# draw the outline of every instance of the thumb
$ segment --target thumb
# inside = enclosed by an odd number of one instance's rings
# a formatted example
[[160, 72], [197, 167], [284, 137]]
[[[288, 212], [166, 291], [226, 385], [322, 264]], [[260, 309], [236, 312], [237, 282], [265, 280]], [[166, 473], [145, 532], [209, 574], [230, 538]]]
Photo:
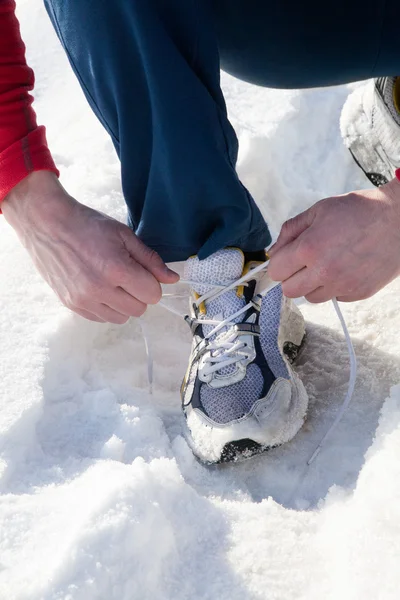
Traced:
[[311, 226], [315, 218], [315, 211], [313, 206], [311, 208], [288, 220], [282, 226], [280, 233], [276, 242], [267, 252], [271, 258], [282, 248], [293, 241], [303, 233], [307, 229]]
[[122, 232], [122, 239], [126, 248], [132, 257], [161, 283], [170, 284], [176, 283], [180, 277], [175, 271], [169, 269], [157, 252], [146, 245], [128, 228]]

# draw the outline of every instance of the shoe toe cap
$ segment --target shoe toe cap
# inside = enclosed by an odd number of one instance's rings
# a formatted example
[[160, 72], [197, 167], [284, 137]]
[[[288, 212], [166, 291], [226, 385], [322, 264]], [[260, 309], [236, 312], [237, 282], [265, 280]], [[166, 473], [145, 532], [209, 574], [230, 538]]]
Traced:
[[257, 401], [246, 416], [238, 420], [223, 425], [215, 423], [197, 409], [191, 410], [186, 414], [189, 431], [188, 441], [194, 453], [204, 462], [220, 462], [224, 447], [228, 444], [242, 440], [252, 440], [263, 448], [278, 446], [292, 439], [303, 424], [307, 409], [308, 401], [307, 394], [301, 381], [296, 377], [295, 381], [282, 378], [277, 379], [266, 397]]

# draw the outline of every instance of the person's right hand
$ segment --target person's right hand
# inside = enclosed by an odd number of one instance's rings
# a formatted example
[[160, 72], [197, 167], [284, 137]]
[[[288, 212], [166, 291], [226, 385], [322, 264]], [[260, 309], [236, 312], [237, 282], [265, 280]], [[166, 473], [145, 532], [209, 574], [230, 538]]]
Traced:
[[52, 288], [65, 306], [82, 316], [93, 321], [123, 324], [132, 316], [141, 316], [149, 304], [156, 304], [161, 298], [161, 283], [172, 284], [179, 280], [179, 276], [168, 268], [156, 252], [144, 245], [127, 226], [112, 218], [81, 204], [66, 193], [53, 173], [41, 171], [29, 175], [11, 191], [1, 205], [4, 216], [16, 231], [21, 241], [28, 251], [39, 272]]

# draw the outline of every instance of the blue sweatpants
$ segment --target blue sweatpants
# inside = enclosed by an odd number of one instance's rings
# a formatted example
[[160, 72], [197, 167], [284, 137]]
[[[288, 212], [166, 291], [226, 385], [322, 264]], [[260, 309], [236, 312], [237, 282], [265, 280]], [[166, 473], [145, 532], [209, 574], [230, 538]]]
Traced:
[[47, 10], [91, 107], [110, 135], [120, 158], [123, 191], [132, 228], [145, 243], [157, 251], [165, 261], [183, 260], [194, 253], [204, 258], [224, 246], [237, 246], [246, 251], [258, 251], [270, 243], [269, 229], [252, 197], [239, 180], [235, 169], [238, 147], [236, 135], [228, 119], [220, 82], [220, 66], [239, 78], [269, 87], [299, 88], [331, 85], [373, 77], [400, 74], [400, 4], [393, 0], [234, 0], [44, 0]]

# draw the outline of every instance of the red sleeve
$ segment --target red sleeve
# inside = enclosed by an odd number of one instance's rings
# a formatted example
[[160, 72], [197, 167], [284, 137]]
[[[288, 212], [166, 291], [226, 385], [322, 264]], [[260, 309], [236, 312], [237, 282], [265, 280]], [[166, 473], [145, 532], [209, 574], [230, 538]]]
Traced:
[[15, 0], [0, 0], [0, 203], [13, 187], [33, 171], [46, 170], [59, 174], [47, 146], [45, 128], [37, 126], [36, 116], [32, 106], [33, 97], [28, 93], [34, 88], [34, 75], [32, 70], [27, 66], [25, 58], [25, 47], [21, 38], [19, 24], [15, 14]]

